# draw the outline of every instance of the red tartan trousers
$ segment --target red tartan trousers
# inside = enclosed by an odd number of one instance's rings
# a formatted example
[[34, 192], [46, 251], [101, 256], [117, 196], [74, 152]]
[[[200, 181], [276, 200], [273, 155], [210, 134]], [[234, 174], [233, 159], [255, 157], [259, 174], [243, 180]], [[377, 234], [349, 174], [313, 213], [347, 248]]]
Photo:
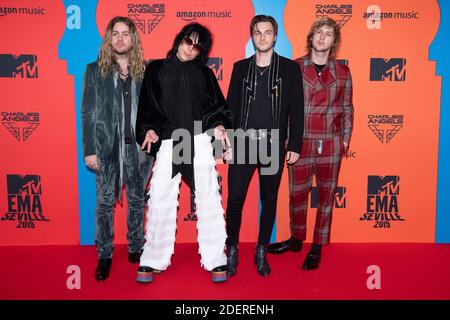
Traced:
[[304, 138], [300, 158], [295, 164], [289, 166], [290, 215], [290, 223], [291, 233], [294, 238], [304, 241], [306, 238], [306, 228], [308, 200], [312, 185], [313, 175], [315, 175], [318, 192], [318, 204], [315, 222], [314, 235], [313, 242], [317, 244], [329, 244], [330, 240], [330, 231], [332, 220], [332, 214], [341, 162], [344, 151], [343, 139], [340, 135], [322, 139], [322, 151], [320, 155], [318, 149], [319, 139], [311, 138]]

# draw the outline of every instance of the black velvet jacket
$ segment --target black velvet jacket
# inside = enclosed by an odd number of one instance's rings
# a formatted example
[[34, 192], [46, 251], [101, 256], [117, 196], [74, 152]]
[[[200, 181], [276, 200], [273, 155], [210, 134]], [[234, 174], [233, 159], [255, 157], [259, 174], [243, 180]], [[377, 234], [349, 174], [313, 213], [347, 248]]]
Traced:
[[[299, 66], [293, 61], [278, 55], [274, 52], [271, 63], [269, 67], [269, 82], [268, 93], [272, 98], [272, 128], [266, 129], [279, 129], [280, 139], [284, 140], [288, 139], [287, 150], [300, 153], [302, 142], [304, 122], [304, 108], [302, 76]], [[234, 65], [227, 97], [227, 102], [231, 109], [233, 114], [234, 124], [234, 129], [239, 129], [248, 130], [247, 124], [250, 107], [250, 99], [254, 98], [256, 91], [256, 74], [257, 70], [255, 56], [238, 61]]]
[[[146, 68], [140, 95], [136, 125], [136, 140], [142, 146], [147, 130], [154, 130], [159, 137], [159, 143], [152, 144], [151, 154], [155, 156], [163, 139], [171, 139], [172, 132], [176, 129], [184, 129], [189, 130], [191, 137], [222, 124], [225, 128], [232, 128], [232, 113], [228, 107], [215, 76], [211, 69], [194, 61], [182, 62], [176, 57], [152, 61]], [[181, 172], [187, 180], [191, 180], [192, 168], [191, 164], [173, 166], [172, 177]], [[202, 132], [194, 132], [194, 121], [202, 121]], [[191, 139], [192, 154], [193, 156], [193, 139]]]

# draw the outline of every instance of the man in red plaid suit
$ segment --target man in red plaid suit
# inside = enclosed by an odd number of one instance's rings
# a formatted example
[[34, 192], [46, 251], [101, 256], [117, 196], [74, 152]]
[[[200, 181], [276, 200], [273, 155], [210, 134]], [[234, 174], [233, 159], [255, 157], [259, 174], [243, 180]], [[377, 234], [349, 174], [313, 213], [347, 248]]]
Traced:
[[322, 245], [329, 244], [332, 215], [339, 172], [342, 158], [348, 148], [351, 137], [353, 122], [352, 83], [350, 71], [347, 66], [339, 63], [334, 58], [341, 39], [339, 27], [333, 19], [325, 17], [314, 22], [307, 37], [307, 44], [308, 54], [296, 60], [302, 69], [303, 81], [305, 117], [303, 142], [300, 158], [295, 164], [289, 166], [290, 194], [290, 218], [291, 236], [289, 240], [269, 245], [268, 253], [282, 253], [288, 251], [301, 251], [303, 241], [306, 239], [306, 222], [308, 202], [308, 197], [311, 190], [313, 175], [315, 175], [318, 191], [318, 203], [312, 247], [303, 264], [302, 268], [306, 270], [313, 270], [319, 267]]

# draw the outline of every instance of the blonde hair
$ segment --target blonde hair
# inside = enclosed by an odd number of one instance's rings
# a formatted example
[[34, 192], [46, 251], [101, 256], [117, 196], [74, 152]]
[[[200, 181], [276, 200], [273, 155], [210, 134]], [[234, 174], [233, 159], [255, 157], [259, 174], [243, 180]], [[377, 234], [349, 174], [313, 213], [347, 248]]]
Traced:
[[129, 63], [130, 73], [133, 79], [139, 80], [143, 79], [145, 67], [141, 42], [137, 29], [133, 22], [127, 17], [116, 16], [108, 24], [104, 38], [100, 48], [98, 59], [99, 71], [102, 78], [106, 78], [108, 74], [112, 72], [116, 65], [116, 61], [111, 42], [113, 28], [117, 22], [125, 23], [129, 28], [132, 41], [132, 45], [129, 57]]
[[307, 36], [307, 48], [308, 54], [311, 54], [312, 48], [313, 48], [312, 41], [313, 36], [315, 32], [323, 26], [328, 26], [332, 28], [334, 32], [334, 42], [330, 50], [330, 56], [333, 57], [335, 56], [337, 51], [339, 48], [341, 41], [341, 37], [340, 28], [336, 21], [329, 17], [322, 17], [317, 20], [313, 23]]

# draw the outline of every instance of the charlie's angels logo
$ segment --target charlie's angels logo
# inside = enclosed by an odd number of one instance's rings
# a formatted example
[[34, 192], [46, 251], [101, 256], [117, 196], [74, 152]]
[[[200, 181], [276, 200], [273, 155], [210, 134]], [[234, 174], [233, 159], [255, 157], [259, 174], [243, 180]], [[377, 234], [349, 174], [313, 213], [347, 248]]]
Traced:
[[26, 54], [22, 55], [4, 54], [0, 54], [0, 77], [7, 78], [38, 78], [38, 64], [36, 55], [28, 55]]
[[223, 71], [222, 58], [218, 57], [210, 57], [208, 60], [207, 64], [209, 68], [213, 71], [217, 79], [217, 80], [221, 81], [223, 78]]
[[339, 4], [341, 5], [333, 4], [316, 4], [316, 18], [326, 17], [327, 16], [335, 20], [340, 28], [341, 28], [349, 21], [352, 16], [352, 4]]
[[[336, 190], [335, 196], [334, 207], [337, 208], [346, 208], [346, 187], [340, 187], [338, 186]], [[317, 187], [312, 187], [311, 192], [311, 208], [317, 208], [318, 206], [318, 191]]]
[[368, 115], [368, 126], [381, 143], [389, 143], [393, 138], [400, 130], [404, 124], [404, 115], [374, 115], [370, 114], [372, 115]]
[[38, 175], [13, 175], [7, 175], [7, 193], [8, 211], [4, 216], [0, 218], [1, 221], [17, 221], [17, 228], [35, 228], [37, 222], [50, 222], [43, 213], [41, 199], [42, 192], [41, 177]]
[[1, 112], [1, 120], [2, 124], [12, 135], [16, 139], [23, 142], [27, 140], [28, 138], [39, 125], [40, 121], [39, 117], [39, 113], [35, 112], [21, 113], [23, 112]]
[[163, 3], [154, 4], [142, 3], [132, 3], [127, 5], [128, 12], [128, 16], [134, 23], [139, 30], [144, 34], [149, 34], [152, 32], [165, 16], [165, 4]]
[[368, 176], [367, 206], [366, 211], [359, 219], [361, 221], [375, 221], [373, 228], [391, 228], [391, 222], [397, 222], [406, 221], [399, 215], [399, 203], [398, 199], [400, 194], [400, 176]]
[[406, 58], [392, 58], [388, 59], [382, 58], [371, 58], [370, 63], [370, 81], [406, 81]]

